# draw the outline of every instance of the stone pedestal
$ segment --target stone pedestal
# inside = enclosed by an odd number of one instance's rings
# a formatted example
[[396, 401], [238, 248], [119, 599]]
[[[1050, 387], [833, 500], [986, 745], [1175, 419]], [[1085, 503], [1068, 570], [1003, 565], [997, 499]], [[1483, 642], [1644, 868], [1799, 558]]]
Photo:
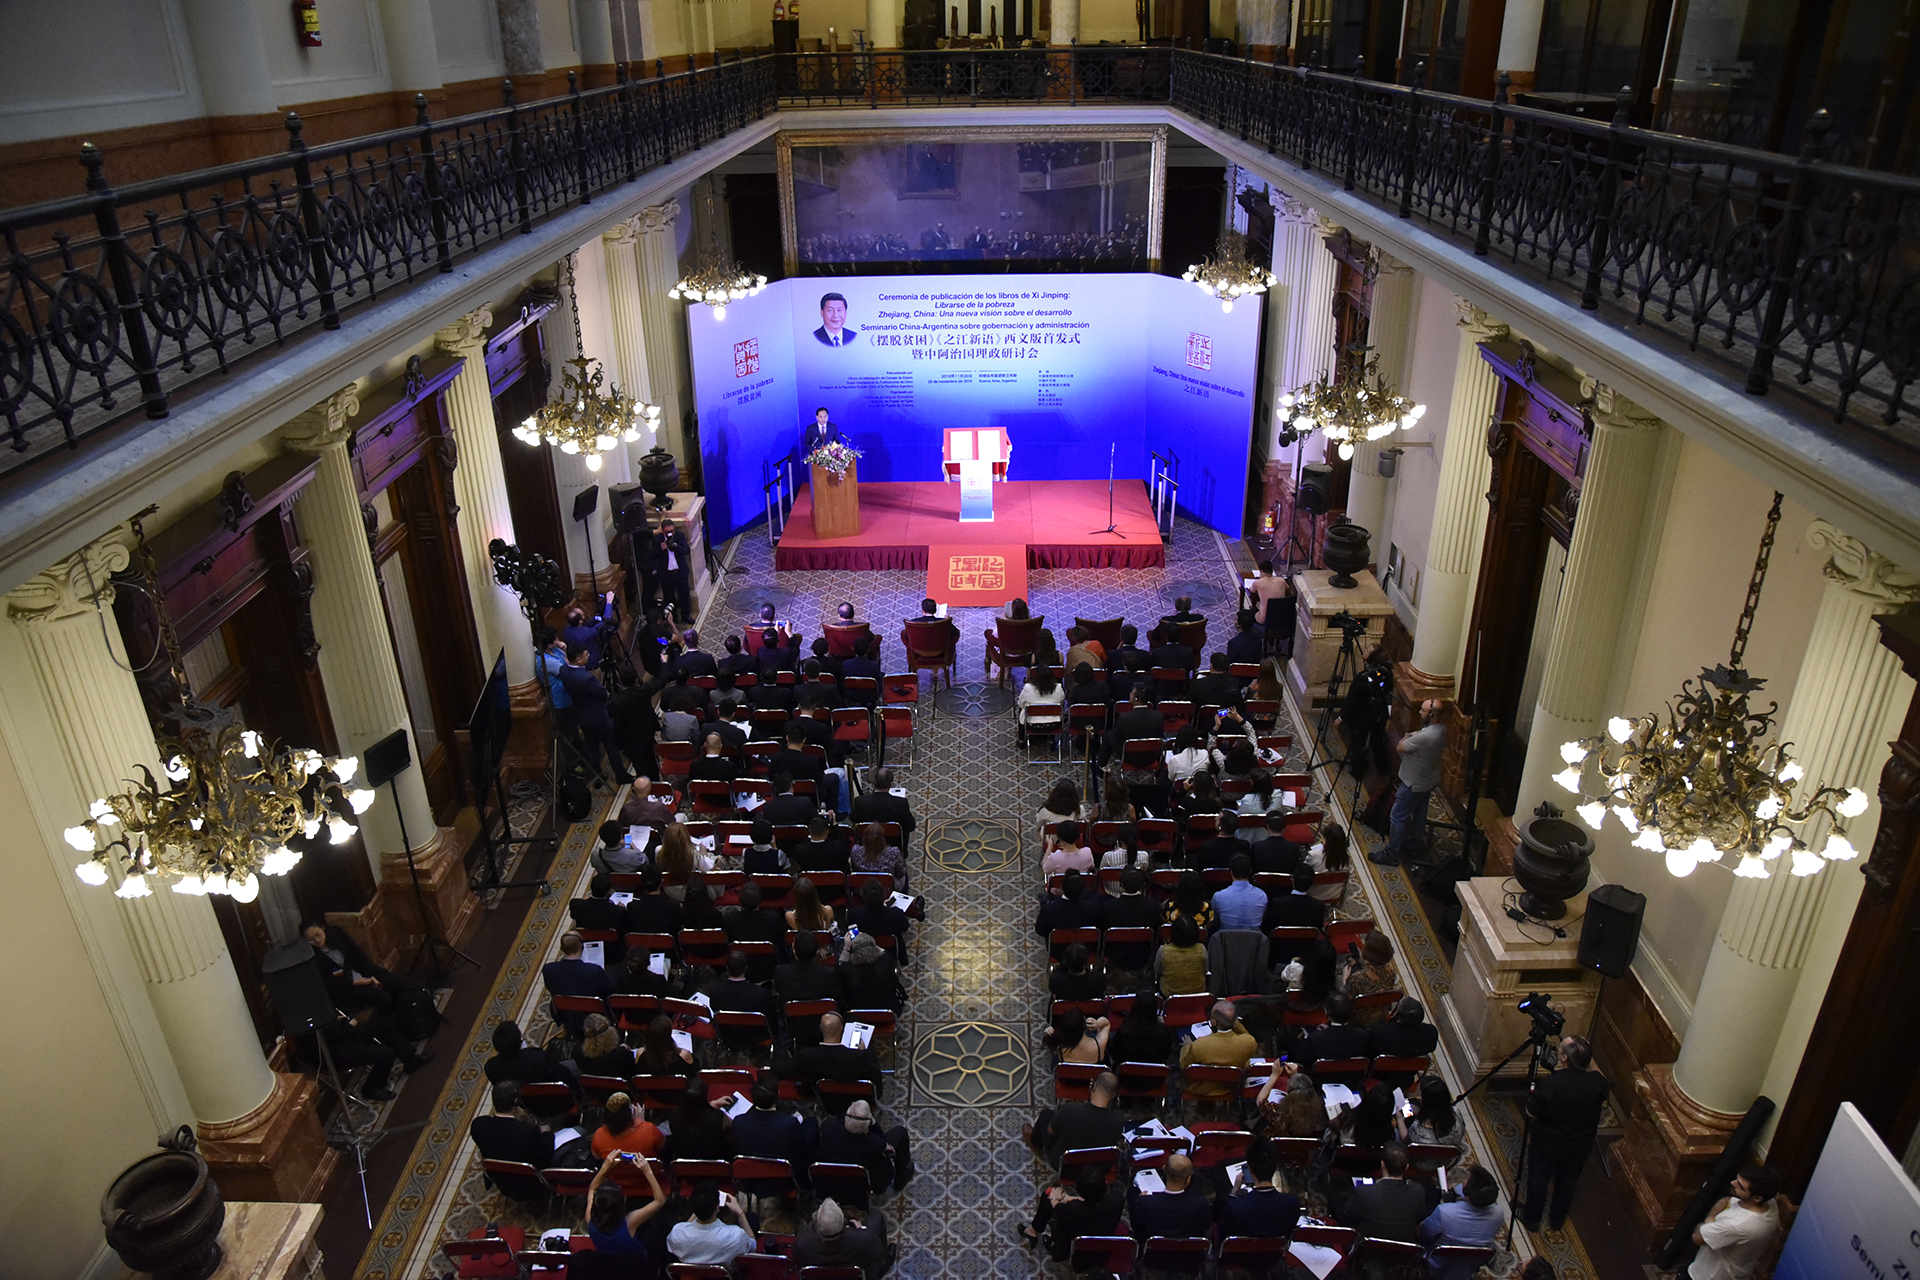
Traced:
[[[315, 1240], [324, 1209], [316, 1203], [268, 1203], [229, 1200], [225, 1205], [225, 1219], [219, 1238], [225, 1257], [211, 1280], [322, 1280], [322, 1256]], [[116, 1274], [129, 1280], [136, 1274], [122, 1268]]]
[[328, 1145], [326, 1133], [318, 1118], [319, 1084], [303, 1075], [275, 1072], [271, 1094], [259, 1107], [235, 1120], [196, 1126], [199, 1149], [224, 1197], [234, 1200], [321, 1201], [341, 1154]]
[[1652, 1064], [1632, 1077], [1633, 1103], [1615, 1164], [1628, 1188], [1635, 1217], [1645, 1229], [1647, 1240], [1656, 1240], [1670, 1232], [1719, 1157], [1742, 1115], [1709, 1110], [1686, 1096], [1674, 1082], [1672, 1064]]
[[1331, 624], [1331, 617], [1344, 611], [1367, 623], [1367, 631], [1355, 639], [1356, 655], [1353, 665], [1355, 673], [1368, 652], [1382, 640], [1386, 618], [1396, 613], [1373, 574], [1365, 571], [1354, 576], [1358, 586], [1344, 589], [1331, 586], [1332, 571], [1306, 569], [1293, 577], [1298, 602], [1294, 651], [1286, 670], [1296, 698], [1303, 708], [1322, 703], [1344, 639], [1342, 632]]
[[704, 523], [705, 498], [700, 494], [673, 491], [667, 495], [673, 502], [672, 508], [650, 512], [650, 518], [656, 527], [662, 518], [671, 518], [683, 528], [688, 539], [690, 559], [690, 591], [696, 617], [701, 613], [714, 591], [716, 585], [708, 570]]
[[[481, 902], [469, 886], [464, 857], [466, 842], [454, 828], [441, 827], [430, 831], [427, 840], [414, 846], [412, 872], [404, 851], [389, 852], [382, 857], [381, 895], [391, 920], [390, 930], [408, 956], [424, 942], [427, 924], [437, 925], [442, 940], [461, 946], [476, 919]], [[437, 920], [423, 922], [412, 878], [417, 870], [421, 896]]]
[[[1589, 1032], [1598, 998], [1600, 976], [1578, 966], [1576, 932], [1564, 939], [1552, 938], [1546, 925], [1521, 925], [1505, 915], [1503, 878], [1479, 877], [1455, 886], [1462, 905], [1461, 936], [1450, 992], [1441, 1001], [1436, 1019], [1444, 1046], [1461, 1078], [1479, 1078], [1525, 1041], [1531, 1029], [1531, 1018], [1515, 1007], [1529, 992], [1541, 992], [1566, 1019], [1565, 1033], [1585, 1036]], [[1529, 1063], [1524, 1053], [1500, 1071], [1503, 1078], [1524, 1078]], [[1568, 919], [1585, 912], [1586, 894], [1568, 902]]]

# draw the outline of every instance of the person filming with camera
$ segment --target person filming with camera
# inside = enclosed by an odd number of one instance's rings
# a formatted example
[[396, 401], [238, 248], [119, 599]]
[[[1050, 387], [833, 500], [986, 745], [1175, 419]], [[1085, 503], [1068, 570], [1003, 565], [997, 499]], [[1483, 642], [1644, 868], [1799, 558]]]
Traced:
[[[1584, 1038], [1569, 1035], [1559, 1041], [1556, 1067], [1536, 1084], [1526, 1106], [1531, 1120], [1531, 1136], [1526, 1156], [1525, 1197], [1516, 1217], [1530, 1231], [1539, 1232], [1544, 1217], [1550, 1229], [1561, 1230], [1570, 1209], [1581, 1173], [1592, 1148], [1603, 1109], [1611, 1087], [1605, 1077], [1591, 1069], [1591, 1047]], [[1548, 1202], [1549, 1183], [1552, 1187], [1550, 1206]]]
[[1429, 698], [1419, 705], [1421, 728], [1402, 737], [1395, 748], [1399, 756], [1398, 783], [1392, 808], [1389, 839], [1382, 848], [1369, 854], [1369, 860], [1382, 865], [1396, 865], [1423, 847], [1430, 795], [1441, 779], [1442, 760], [1447, 740], [1447, 727], [1441, 719], [1443, 703]]

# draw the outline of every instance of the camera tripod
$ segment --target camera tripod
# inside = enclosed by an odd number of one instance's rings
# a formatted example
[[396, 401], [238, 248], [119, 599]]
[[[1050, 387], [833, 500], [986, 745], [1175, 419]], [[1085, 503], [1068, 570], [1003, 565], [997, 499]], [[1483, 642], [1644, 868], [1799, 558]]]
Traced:
[[1342, 699], [1345, 687], [1357, 678], [1361, 667], [1357, 641], [1362, 632], [1343, 626], [1341, 646], [1328, 681], [1326, 697], [1315, 728], [1313, 746], [1316, 751], [1327, 751], [1326, 755], [1318, 759], [1310, 759], [1304, 769], [1309, 772], [1330, 766], [1335, 770], [1327, 792], [1331, 798], [1337, 790], [1342, 773], [1352, 776], [1354, 790], [1352, 809], [1357, 814], [1362, 806], [1362, 780], [1360, 772], [1353, 768], [1354, 745], [1342, 735], [1335, 735], [1340, 747], [1340, 753], [1335, 755], [1329, 737], [1336, 708]]
[[[327, 1128], [329, 1144], [342, 1146], [353, 1153], [363, 1198], [363, 1207], [369, 1231], [374, 1226], [367, 1180], [367, 1154], [385, 1137], [419, 1130], [427, 1126], [428, 1120], [392, 1126], [381, 1126], [378, 1106], [355, 1095], [345, 1087], [327, 1041], [325, 1030], [316, 1021], [308, 1020], [307, 1027], [314, 1035], [320, 1061], [316, 1074], [319, 1084], [333, 1093], [339, 1105]], [[355, 1111], [356, 1107], [364, 1110], [364, 1119]]]

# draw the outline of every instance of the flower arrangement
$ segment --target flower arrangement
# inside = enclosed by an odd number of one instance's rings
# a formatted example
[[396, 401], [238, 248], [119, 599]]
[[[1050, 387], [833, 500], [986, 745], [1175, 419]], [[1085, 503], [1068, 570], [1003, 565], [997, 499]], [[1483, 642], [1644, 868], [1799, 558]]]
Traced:
[[865, 455], [860, 451], [843, 442], [835, 441], [819, 445], [803, 459], [809, 467], [827, 472], [837, 480], [844, 477], [853, 467], [856, 460]]

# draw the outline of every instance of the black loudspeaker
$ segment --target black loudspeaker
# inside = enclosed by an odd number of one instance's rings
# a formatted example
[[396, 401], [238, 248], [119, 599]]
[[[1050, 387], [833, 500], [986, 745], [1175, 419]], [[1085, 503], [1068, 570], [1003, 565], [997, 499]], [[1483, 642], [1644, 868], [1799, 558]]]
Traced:
[[635, 535], [645, 535], [650, 531], [647, 515], [648, 496], [638, 484], [610, 486], [608, 490], [609, 508], [614, 513], [616, 526], [620, 532]]
[[412, 764], [408, 736], [406, 729], [397, 729], [387, 737], [367, 748], [363, 756], [362, 765], [366, 786], [378, 789]]
[[1324, 464], [1309, 464], [1303, 467], [1298, 490], [1298, 505], [1300, 510], [1316, 515], [1324, 513], [1329, 509], [1331, 486], [1331, 467]]
[[1578, 945], [1577, 957], [1580, 965], [1616, 979], [1626, 977], [1636, 950], [1647, 900], [1645, 896], [1617, 885], [1607, 884], [1594, 889], [1589, 896]]
[[598, 509], [599, 487], [596, 483], [576, 494], [573, 507], [573, 519], [577, 522], [583, 522]]
[[272, 947], [261, 962], [262, 977], [284, 1028], [290, 1038], [305, 1035], [314, 1024], [329, 1025], [336, 1016], [309, 943], [302, 938]]

